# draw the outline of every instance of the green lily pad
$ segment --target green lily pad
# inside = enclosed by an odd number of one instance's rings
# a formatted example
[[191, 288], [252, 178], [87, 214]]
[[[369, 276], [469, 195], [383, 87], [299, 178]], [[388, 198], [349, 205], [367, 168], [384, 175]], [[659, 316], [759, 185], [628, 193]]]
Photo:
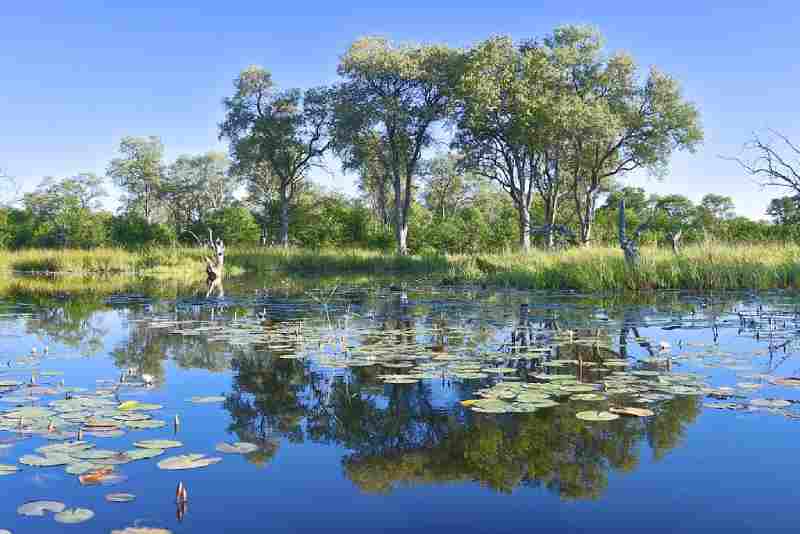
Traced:
[[221, 443], [216, 446], [216, 451], [229, 454], [247, 454], [256, 451], [259, 447], [255, 444], [243, 442], [237, 442], [235, 443]]
[[179, 441], [171, 440], [165, 440], [154, 439], [150, 440], [144, 440], [135, 442], [134, 445], [136, 447], [142, 448], [165, 449], [183, 447], [183, 443]]
[[19, 468], [18, 467], [14, 465], [0, 464], [0, 476], [2, 476], [14, 474], [18, 472]]
[[133, 494], [129, 493], [113, 493], [105, 495], [105, 500], [109, 502], [122, 503], [132, 502], [137, 497]]
[[750, 405], [753, 406], [767, 408], [781, 408], [791, 406], [791, 402], [785, 400], [775, 399], [765, 399], [758, 398], [750, 400]]
[[94, 464], [89, 462], [78, 462], [69, 464], [65, 469], [66, 474], [81, 475], [86, 473], [98, 467]]
[[52, 454], [44, 456], [32, 455], [24, 455], [17, 460], [22, 464], [37, 467], [48, 467], [64, 465], [74, 462], [69, 456], [58, 454]]
[[203, 454], [189, 454], [185, 455], [182, 455], [170, 457], [159, 462], [157, 465], [160, 469], [167, 470], [180, 470], [206, 467], [220, 462], [222, 459], [218, 457], [207, 457]]
[[55, 514], [54, 517], [55, 521], [66, 524], [76, 524], [86, 522], [94, 517], [94, 512], [88, 509], [82, 508], [76, 508], [72, 509], [68, 509]]
[[65, 510], [66, 506], [62, 502], [41, 500], [39, 501], [31, 501], [22, 505], [17, 508], [17, 514], [25, 516], [45, 516], [46, 513], [59, 513]]
[[140, 448], [138, 449], [133, 449], [125, 452], [125, 454], [129, 460], [140, 460], [152, 458], [159, 456], [165, 453], [165, 449], [147, 448]]
[[575, 416], [579, 419], [587, 421], [600, 422], [611, 421], [619, 418], [619, 415], [604, 411], [585, 411], [579, 412]]
[[126, 426], [133, 429], [154, 429], [161, 428], [166, 426], [166, 422], [162, 420], [145, 420], [141, 421], [129, 421], [125, 422]]

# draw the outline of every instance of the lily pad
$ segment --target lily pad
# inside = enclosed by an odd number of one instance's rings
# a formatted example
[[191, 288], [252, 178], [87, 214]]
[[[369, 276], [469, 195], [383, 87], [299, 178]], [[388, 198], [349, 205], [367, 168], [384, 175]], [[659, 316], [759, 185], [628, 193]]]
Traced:
[[105, 496], [106, 501], [110, 502], [121, 503], [126, 503], [135, 500], [136, 496], [130, 493], [112, 493]]
[[73, 524], [82, 523], [91, 519], [95, 516], [94, 512], [88, 509], [82, 508], [75, 508], [73, 509], [68, 509], [55, 514], [54, 518], [56, 522], [67, 524]]
[[59, 513], [65, 510], [66, 508], [65, 504], [55, 501], [39, 500], [41, 501], [31, 501], [24, 504], [17, 508], [17, 514], [25, 516], [45, 516], [46, 513]]
[[146, 448], [140, 448], [138, 449], [133, 449], [125, 452], [126, 457], [130, 460], [140, 460], [152, 458], [162, 455], [165, 451], [164, 449]]
[[219, 452], [231, 454], [247, 454], [256, 451], [259, 447], [255, 444], [244, 442], [237, 442], [235, 443], [221, 443], [216, 446], [216, 450]]
[[644, 408], [630, 407], [614, 408], [616, 407], [608, 409], [610, 413], [638, 417], [648, 417], [654, 415], [654, 411]]
[[17, 460], [22, 464], [37, 467], [49, 467], [69, 464], [74, 461], [69, 456], [58, 454], [52, 454], [44, 456], [32, 455], [24, 455]]
[[575, 416], [579, 419], [587, 421], [600, 422], [611, 421], [619, 418], [619, 415], [605, 411], [585, 411], [579, 412]]
[[157, 466], [161, 469], [166, 470], [182, 470], [206, 467], [220, 462], [222, 459], [218, 457], [207, 457], [203, 454], [189, 454], [185, 455], [182, 455], [170, 457], [158, 462]]
[[19, 468], [18, 467], [14, 465], [0, 464], [0, 476], [2, 476], [14, 474], [18, 472]]
[[179, 441], [171, 440], [165, 440], [154, 439], [150, 440], [144, 440], [135, 442], [133, 446], [141, 448], [164, 449], [183, 447], [183, 443]]

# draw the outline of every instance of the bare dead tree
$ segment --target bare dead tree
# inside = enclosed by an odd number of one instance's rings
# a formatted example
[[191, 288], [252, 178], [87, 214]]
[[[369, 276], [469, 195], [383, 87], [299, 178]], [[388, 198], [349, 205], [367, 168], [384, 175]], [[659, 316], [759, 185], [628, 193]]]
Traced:
[[747, 173], [755, 178], [765, 187], [775, 187], [792, 190], [795, 194], [800, 194], [800, 146], [796, 145], [785, 135], [775, 130], [768, 130], [774, 139], [766, 140], [754, 134], [753, 139], [745, 145], [745, 150], [754, 154], [753, 158], [749, 160], [740, 157], [732, 158], [722, 158], [737, 162]]
[[224, 288], [222, 283], [224, 272], [224, 266], [225, 246], [223, 240], [219, 237], [215, 240], [213, 235], [213, 231], [209, 228], [209, 237], [207, 243], [203, 242], [199, 237], [190, 230], [186, 231], [193, 236], [201, 248], [209, 248], [213, 253], [213, 260], [210, 256], [205, 256], [207, 280], [206, 281], [207, 289], [206, 298], [210, 297], [212, 293], [216, 290], [219, 298], [224, 298]]
[[619, 208], [619, 243], [624, 253], [627, 266], [634, 267], [638, 266], [640, 259], [640, 255], [638, 242], [641, 234], [650, 226], [652, 218], [646, 222], [641, 224], [636, 228], [631, 237], [627, 237], [626, 230], [625, 201], [621, 198]]

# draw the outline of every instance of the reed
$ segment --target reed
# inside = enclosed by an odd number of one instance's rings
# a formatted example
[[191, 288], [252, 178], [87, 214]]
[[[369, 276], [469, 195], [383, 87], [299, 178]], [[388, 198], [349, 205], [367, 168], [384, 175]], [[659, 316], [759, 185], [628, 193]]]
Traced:
[[[800, 288], [800, 245], [724, 244], [710, 242], [686, 247], [678, 257], [667, 249], [643, 248], [641, 263], [635, 268], [626, 265], [621, 250], [609, 247], [591, 247], [552, 252], [535, 250], [527, 253], [506, 253], [502, 254], [401, 256], [363, 249], [322, 249], [230, 247], [226, 255], [226, 276], [235, 277], [245, 273], [260, 275], [267, 279], [294, 281], [310, 277], [323, 279], [340, 278], [346, 282], [421, 278], [447, 284], [477, 284], [524, 289], [575, 290], [585, 292], [673, 289], [703, 290]], [[196, 248], [165, 247], [135, 251], [121, 249], [8, 251], [0, 255], [0, 269], [17, 273], [150, 276], [163, 280], [201, 280], [204, 272], [203, 257], [206, 251]]]

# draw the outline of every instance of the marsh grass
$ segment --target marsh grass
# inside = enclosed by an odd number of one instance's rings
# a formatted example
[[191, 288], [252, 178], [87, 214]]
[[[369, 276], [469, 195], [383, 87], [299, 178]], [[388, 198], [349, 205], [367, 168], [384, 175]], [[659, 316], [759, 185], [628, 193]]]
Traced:
[[[643, 248], [641, 262], [636, 269], [626, 265], [621, 250], [609, 247], [593, 247], [554, 252], [537, 251], [504, 254], [400, 256], [361, 249], [229, 248], [226, 255], [226, 276], [234, 278], [248, 272], [266, 280], [283, 280], [287, 285], [307, 278], [340, 279], [346, 283], [365, 283], [388, 279], [407, 280], [422, 279], [447, 284], [477, 284], [524, 289], [576, 290], [586, 292], [674, 289], [704, 290], [800, 288], [800, 245], [760, 245], [706, 243], [687, 247], [678, 257], [667, 249]], [[66, 250], [26, 250], [0, 254], [0, 269], [21, 273], [68, 273], [84, 275], [148, 276], [162, 281], [177, 280], [198, 283], [205, 277], [203, 258], [206, 250], [173, 247], [146, 249], [134, 252], [121, 249]], [[15, 282], [6, 281], [0, 291], [33, 289], [42, 284], [62, 284], [65, 292], [70, 292], [69, 282], [58, 276], [59, 281], [35, 280], [27, 276]], [[87, 291], [108, 292], [110, 282], [97, 279]]]

